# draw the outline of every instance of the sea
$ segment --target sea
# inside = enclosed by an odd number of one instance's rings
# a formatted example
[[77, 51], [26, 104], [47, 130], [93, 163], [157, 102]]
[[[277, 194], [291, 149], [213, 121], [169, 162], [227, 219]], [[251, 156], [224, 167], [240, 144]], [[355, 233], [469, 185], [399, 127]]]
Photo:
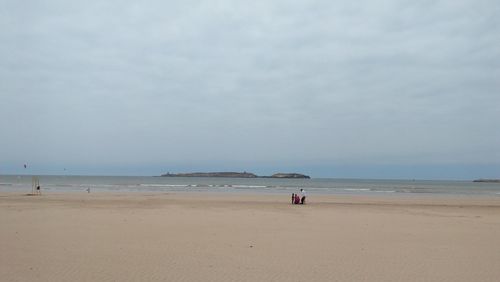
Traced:
[[243, 178], [184, 177], [110, 176], [96, 176], [42, 175], [38, 176], [26, 175], [0, 175], [0, 192], [8, 192], [31, 193], [33, 184], [33, 179], [37, 179], [43, 192], [133, 192], [203, 192], [226, 193], [290, 194], [296, 192], [300, 189], [305, 189], [309, 195], [313, 194], [340, 195], [338, 194], [353, 195], [451, 195], [500, 197], [500, 183], [482, 183], [467, 181], [419, 180], [390, 180], [368, 179], [334, 179], [324, 178], [302, 179]]

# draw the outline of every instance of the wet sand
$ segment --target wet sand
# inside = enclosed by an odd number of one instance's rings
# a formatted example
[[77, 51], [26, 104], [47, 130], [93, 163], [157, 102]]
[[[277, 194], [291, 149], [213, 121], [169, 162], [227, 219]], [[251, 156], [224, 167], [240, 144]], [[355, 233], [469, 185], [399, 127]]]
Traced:
[[264, 195], [169, 193], [127, 193], [123, 194], [103, 193], [58, 193], [30, 196], [13, 193], [0, 193], [0, 276], [2, 281], [455, 281], [498, 281], [500, 274], [500, 197], [483, 198], [463, 197], [424, 197], [310, 196], [306, 205], [290, 205], [288, 196]]

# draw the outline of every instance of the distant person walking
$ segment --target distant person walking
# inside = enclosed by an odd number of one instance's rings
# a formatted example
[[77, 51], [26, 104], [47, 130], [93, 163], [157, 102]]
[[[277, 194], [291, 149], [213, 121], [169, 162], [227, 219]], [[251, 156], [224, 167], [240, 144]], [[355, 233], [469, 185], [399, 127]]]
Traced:
[[39, 195], [41, 195], [41, 188], [39, 184], [36, 188], [38, 196]]
[[301, 200], [300, 202], [301, 204], [305, 204], [306, 197], [307, 195], [305, 190], [304, 189], [300, 189], [301, 195]]

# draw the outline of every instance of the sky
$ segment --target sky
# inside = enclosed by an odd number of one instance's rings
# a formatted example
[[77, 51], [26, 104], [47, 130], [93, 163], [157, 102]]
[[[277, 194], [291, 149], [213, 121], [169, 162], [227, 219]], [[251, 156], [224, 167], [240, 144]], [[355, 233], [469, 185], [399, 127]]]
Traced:
[[156, 175], [166, 172], [213, 171], [249, 171], [264, 175], [276, 172], [300, 172], [320, 177], [451, 179], [500, 178], [500, 2], [495, 0], [404, 1], [400, 0], [363, 1], [224, 1], [20, 1], [0, 0], [0, 174], [24, 174]]

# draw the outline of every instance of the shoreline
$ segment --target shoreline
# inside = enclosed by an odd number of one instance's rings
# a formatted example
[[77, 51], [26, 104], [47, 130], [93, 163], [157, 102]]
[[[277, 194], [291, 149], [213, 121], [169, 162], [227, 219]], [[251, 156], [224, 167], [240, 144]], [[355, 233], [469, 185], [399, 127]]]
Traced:
[[[42, 195], [31, 195], [30, 191], [25, 190], [15, 191], [0, 191], [0, 198], [21, 196], [46, 197], [75, 197], [102, 196], [131, 197], [142, 196], [149, 197], [156, 196], [161, 197], [167, 195], [178, 197], [199, 197], [203, 196], [224, 199], [235, 199], [244, 197], [248, 197], [268, 201], [265, 199], [275, 200], [278, 202], [282, 199], [287, 199], [293, 193], [300, 193], [300, 189], [287, 191], [286, 193], [282, 191], [257, 191], [249, 189], [247, 190], [231, 190], [227, 191], [223, 190], [183, 190], [161, 191], [152, 191], [128, 190], [116, 191], [93, 189], [88, 193], [86, 189], [78, 190], [44, 190], [42, 186]], [[346, 200], [350, 199], [354, 201], [371, 199], [376, 200], [381, 200], [385, 199], [393, 201], [404, 201], [408, 200], [423, 201], [446, 201], [450, 200], [479, 201], [483, 201], [500, 202], [500, 194], [456, 194], [434, 193], [403, 193], [399, 192], [393, 193], [376, 192], [368, 193], [342, 193], [316, 192], [312, 193], [306, 189], [309, 199], [313, 198], [321, 201], [337, 200], [341, 199]]]
[[[287, 198], [293, 193], [299, 193], [300, 189], [275, 190], [233, 189], [175, 189], [169, 190], [127, 189], [127, 188], [111, 190], [97, 187], [91, 187], [90, 193], [87, 192], [87, 186], [77, 190], [73, 189], [64, 190], [51, 187], [45, 189], [42, 185], [42, 196], [51, 195], [84, 195], [91, 194], [124, 196], [128, 194], [133, 195], [160, 195], [164, 194], [179, 195], [195, 195], [199, 194], [208, 196], [215, 195], [222, 197], [231, 196], [246, 196]], [[352, 191], [349, 189], [346, 191], [325, 191], [310, 189], [304, 187], [309, 197], [322, 198], [350, 198], [397, 199], [436, 199], [456, 199], [485, 200], [500, 201], [500, 192], [496, 192], [488, 194], [482, 193], [449, 193], [427, 192], [397, 192], [375, 191]], [[9, 195], [14, 196], [28, 195], [32, 192], [25, 189], [8, 189], [0, 190], [0, 197]]]

